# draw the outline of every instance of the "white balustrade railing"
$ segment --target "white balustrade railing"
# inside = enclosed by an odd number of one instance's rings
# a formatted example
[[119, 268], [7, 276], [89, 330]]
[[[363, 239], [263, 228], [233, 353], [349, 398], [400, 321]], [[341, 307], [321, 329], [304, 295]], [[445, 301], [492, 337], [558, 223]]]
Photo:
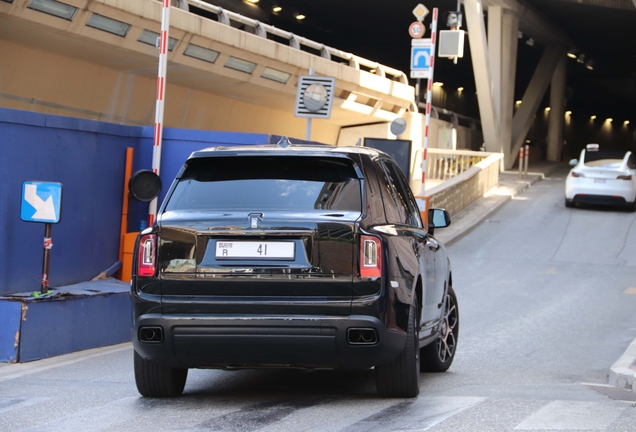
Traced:
[[454, 177], [466, 171], [478, 163], [489, 157], [492, 153], [478, 151], [458, 150], [450, 150], [434, 148], [427, 149], [427, 171], [426, 178], [432, 180], [439, 180], [443, 181]]

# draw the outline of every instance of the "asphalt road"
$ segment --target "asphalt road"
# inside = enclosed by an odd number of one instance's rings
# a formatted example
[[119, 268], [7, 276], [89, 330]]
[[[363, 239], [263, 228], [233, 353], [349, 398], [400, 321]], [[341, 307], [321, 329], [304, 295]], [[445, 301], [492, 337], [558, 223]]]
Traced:
[[169, 400], [143, 399], [136, 393], [132, 368], [132, 351], [129, 343], [25, 364], [0, 366], [0, 431], [91, 431], [95, 430], [156, 431], [395, 431], [399, 430], [460, 431], [567, 430], [636, 431], [635, 393], [607, 387], [608, 370], [636, 336], [636, 283], [636, 214], [614, 209], [566, 209], [563, 202], [564, 172], [541, 181], [509, 203], [471, 233], [448, 248], [453, 267], [454, 286], [458, 296], [461, 326], [458, 353], [453, 367], [445, 374], [422, 374], [420, 397], [413, 400], [377, 398], [372, 371], [361, 372], [249, 371], [191, 371], [183, 397]]

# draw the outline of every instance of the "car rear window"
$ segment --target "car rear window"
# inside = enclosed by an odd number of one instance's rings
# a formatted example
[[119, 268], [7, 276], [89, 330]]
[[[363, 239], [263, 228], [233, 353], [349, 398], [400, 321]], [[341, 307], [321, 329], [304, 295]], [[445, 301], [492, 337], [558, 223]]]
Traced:
[[586, 150], [584, 158], [584, 164], [592, 167], [597, 166], [601, 166], [610, 164], [621, 163], [626, 153], [625, 151], [604, 150], [592, 151]]
[[166, 211], [179, 210], [212, 210], [216, 211], [251, 210], [273, 210], [318, 211], [322, 210], [361, 211], [361, 199], [360, 182], [351, 161], [342, 158], [290, 156], [249, 156], [227, 157], [223, 156], [190, 160], [166, 206]]

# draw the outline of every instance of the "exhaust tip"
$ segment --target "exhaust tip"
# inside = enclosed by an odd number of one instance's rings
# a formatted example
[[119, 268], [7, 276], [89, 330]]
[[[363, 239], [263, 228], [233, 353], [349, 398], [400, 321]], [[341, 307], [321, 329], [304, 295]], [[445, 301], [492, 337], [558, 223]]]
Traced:
[[138, 332], [139, 341], [147, 343], [159, 343], [163, 342], [163, 331], [162, 327], [141, 327]]
[[372, 345], [377, 343], [378, 339], [376, 330], [372, 328], [349, 328], [347, 334], [347, 340], [349, 344], [356, 345]]

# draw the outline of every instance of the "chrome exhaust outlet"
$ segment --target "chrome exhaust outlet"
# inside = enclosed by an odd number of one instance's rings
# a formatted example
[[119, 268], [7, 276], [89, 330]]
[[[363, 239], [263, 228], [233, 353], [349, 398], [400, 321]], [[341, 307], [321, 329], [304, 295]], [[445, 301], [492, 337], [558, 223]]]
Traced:
[[163, 342], [163, 331], [162, 327], [140, 327], [138, 334], [139, 339], [141, 342], [152, 343], [159, 343]]
[[376, 344], [378, 340], [377, 335], [375, 329], [369, 328], [349, 328], [347, 334], [347, 340], [349, 344], [356, 345], [371, 345]]

